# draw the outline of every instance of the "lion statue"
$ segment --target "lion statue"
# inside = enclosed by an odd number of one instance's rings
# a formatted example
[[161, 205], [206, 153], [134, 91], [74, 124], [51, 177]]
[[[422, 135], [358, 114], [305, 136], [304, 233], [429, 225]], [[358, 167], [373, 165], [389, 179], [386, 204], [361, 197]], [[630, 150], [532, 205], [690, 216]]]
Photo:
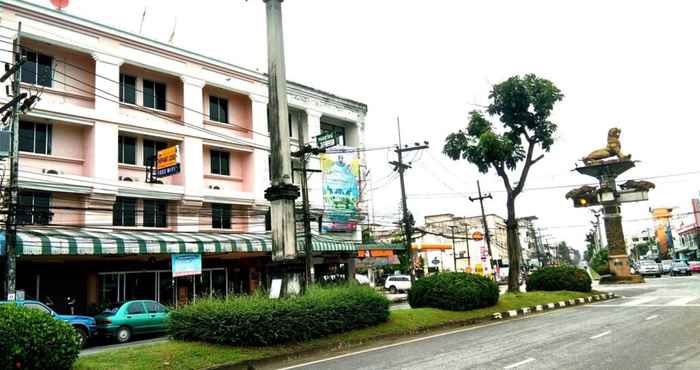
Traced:
[[587, 185], [585, 185], [578, 188], [574, 189], [573, 189], [566, 193], [565, 198], [568, 199], [572, 199], [578, 197], [588, 195], [593, 197], [596, 193], [596, 187]]
[[655, 189], [655, 184], [651, 182], [642, 180], [629, 180], [624, 183], [620, 185], [621, 188], [626, 190], [631, 189], [643, 191], [648, 191], [652, 189]]
[[595, 150], [581, 160], [586, 164], [588, 164], [612, 157], [617, 157], [619, 161], [625, 160], [629, 160], [631, 156], [623, 154], [619, 137], [621, 132], [620, 128], [612, 128], [608, 131], [607, 142], [607, 146], [604, 148]]

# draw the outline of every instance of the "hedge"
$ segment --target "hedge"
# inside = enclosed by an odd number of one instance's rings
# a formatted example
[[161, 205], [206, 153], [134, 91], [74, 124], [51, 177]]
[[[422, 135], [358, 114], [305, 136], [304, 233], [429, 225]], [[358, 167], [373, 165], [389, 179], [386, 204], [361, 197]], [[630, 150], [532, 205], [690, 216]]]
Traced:
[[390, 302], [381, 294], [368, 287], [350, 284], [344, 286], [328, 288], [312, 287], [302, 296], [279, 299], [270, 299], [261, 295], [232, 297], [225, 299], [204, 299], [171, 311], [168, 322], [169, 332], [175, 339], [201, 341], [214, 343], [249, 346], [262, 346], [281, 343], [302, 341], [379, 324], [388, 320]]
[[0, 369], [70, 369], [77, 359], [80, 349], [78, 336], [75, 331], [68, 323], [56, 319], [44, 312], [7, 303], [9, 304], [0, 304]]
[[417, 280], [413, 285], [408, 294], [408, 301], [412, 308], [425, 307], [430, 307], [449, 310], [461, 311], [492, 306], [498, 302], [499, 292], [497, 284], [492, 280], [480, 275], [458, 272], [447, 272], [433, 275]]
[[538, 290], [549, 291], [556, 291], [563, 290], [585, 292], [591, 291], [591, 279], [587, 272], [581, 269], [571, 266], [561, 266], [559, 267], [547, 267], [534, 272], [528, 276], [527, 283], [527, 291], [534, 291]]

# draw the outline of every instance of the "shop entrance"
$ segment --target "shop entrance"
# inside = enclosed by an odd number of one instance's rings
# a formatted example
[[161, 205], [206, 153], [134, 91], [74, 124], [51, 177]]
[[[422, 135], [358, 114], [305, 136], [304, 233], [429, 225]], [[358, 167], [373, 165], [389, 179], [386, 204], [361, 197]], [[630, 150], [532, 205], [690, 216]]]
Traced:
[[214, 296], [225, 297], [228, 290], [228, 276], [226, 268], [203, 269], [202, 275], [173, 278], [170, 270], [151, 271], [136, 271], [99, 273], [98, 281], [100, 302], [104, 304], [142, 299], [155, 300], [165, 305], [175, 305], [186, 304], [193, 301], [198, 297], [207, 297]]

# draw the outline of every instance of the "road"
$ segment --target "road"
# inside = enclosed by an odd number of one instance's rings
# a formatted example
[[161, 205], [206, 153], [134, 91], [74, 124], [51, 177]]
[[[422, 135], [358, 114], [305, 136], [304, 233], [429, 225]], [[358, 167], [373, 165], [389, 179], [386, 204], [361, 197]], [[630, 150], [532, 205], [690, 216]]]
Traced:
[[293, 369], [476, 369], [700, 369], [700, 276], [650, 279], [646, 283], [633, 286], [595, 287], [601, 290], [613, 291], [624, 298], [554, 311], [522, 318], [472, 327], [344, 354], [328, 359], [306, 359], [304, 363], [288, 363], [275, 367]]

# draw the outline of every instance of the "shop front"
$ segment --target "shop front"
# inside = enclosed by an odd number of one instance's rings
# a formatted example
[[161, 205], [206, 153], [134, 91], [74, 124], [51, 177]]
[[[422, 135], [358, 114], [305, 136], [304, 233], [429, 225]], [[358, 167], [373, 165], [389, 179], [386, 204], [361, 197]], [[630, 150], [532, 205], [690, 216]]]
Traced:
[[[17, 288], [28, 299], [36, 299], [51, 305], [58, 313], [69, 313], [72, 306], [75, 313], [94, 313], [109, 304], [136, 299], [151, 299], [170, 306], [186, 304], [203, 297], [223, 297], [254, 292], [258, 287], [266, 284], [268, 267], [271, 262], [270, 253], [271, 245], [270, 234], [160, 233], [129, 231], [107, 232], [98, 230], [43, 228], [18, 231]], [[357, 246], [352, 242], [317, 236], [313, 236], [314, 255], [331, 255], [357, 253]], [[174, 274], [171, 260], [174, 255], [195, 255], [201, 257], [201, 270], [195, 274], [184, 276]]]

